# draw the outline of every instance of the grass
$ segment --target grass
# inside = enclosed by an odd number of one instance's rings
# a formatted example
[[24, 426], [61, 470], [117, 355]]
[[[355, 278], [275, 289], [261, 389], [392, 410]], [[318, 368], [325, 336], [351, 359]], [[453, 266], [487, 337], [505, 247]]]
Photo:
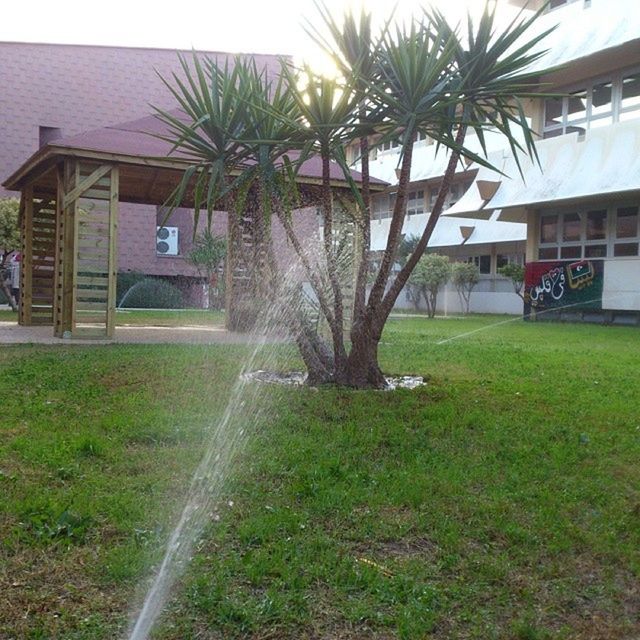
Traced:
[[[116, 325], [123, 326], [158, 326], [165, 327], [188, 326], [220, 326], [224, 324], [224, 317], [222, 312], [197, 309], [173, 310], [123, 310], [116, 311]], [[6, 309], [0, 309], [0, 321], [17, 321], [17, 313]]]
[[[640, 387], [637, 383], [640, 342], [638, 329], [512, 322], [486, 328], [505, 319], [484, 317], [459, 320], [393, 319], [382, 338], [381, 359], [388, 373], [419, 373], [429, 380], [423, 389], [390, 393], [274, 388], [272, 409], [247, 448], [226, 493], [233, 502], [208, 529], [155, 637], [165, 640], [188, 638], [396, 638], [631, 639], [640, 635]], [[0, 595], [0, 638], [114, 638], [125, 626], [131, 602], [138, 602], [202, 449], [205, 427], [222, 411], [246, 348], [222, 346], [5, 347], [0, 352]]]

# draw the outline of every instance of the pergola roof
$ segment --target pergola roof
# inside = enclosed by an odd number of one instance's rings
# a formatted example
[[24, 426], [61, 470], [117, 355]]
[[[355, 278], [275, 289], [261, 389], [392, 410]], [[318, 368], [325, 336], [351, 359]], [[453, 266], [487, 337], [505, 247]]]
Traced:
[[[143, 118], [93, 130], [77, 135], [59, 139], [47, 145], [31, 156], [19, 169], [6, 179], [2, 186], [9, 190], [20, 190], [25, 184], [32, 183], [40, 192], [54, 194], [56, 190], [56, 177], [53, 168], [65, 157], [79, 158], [103, 162], [118, 163], [120, 170], [119, 200], [128, 202], [163, 205], [180, 180], [183, 173], [194, 162], [185, 155], [178, 152], [172, 152], [172, 145], [156, 136], [169, 134], [168, 126], [154, 115]], [[322, 166], [320, 157], [312, 157], [302, 164], [298, 176], [298, 182], [302, 184], [315, 185], [321, 184]], [[330, 169], [331, 184], [336, 187], [348, 187], [340, 166], [332, 162]], [[373, 190], [382, 189], [387, 185], [384, 181], [372, 178], [371, 185]], [[357, 182], [361, 181], [361, 174], [353, 170], [352, 177]], [[182, 203], [186, 206], [192, 204], [188, 200]]]

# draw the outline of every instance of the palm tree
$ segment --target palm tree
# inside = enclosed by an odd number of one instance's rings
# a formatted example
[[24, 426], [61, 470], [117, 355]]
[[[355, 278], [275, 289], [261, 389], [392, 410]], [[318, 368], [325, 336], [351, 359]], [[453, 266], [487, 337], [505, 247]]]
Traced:
[[[270, 214], [275, 211], [303, 265], [331, 333], [330, 348], [302, 322], [293, 321], [297, 341], [313, 382], [329, 381], [360, 388], [385, 386], [377, 355], [381, 334], [395, 301], [424, 252], [440, 214], [458, 164], [464, 157], [489, 167], [487, 160], [464, 145], [469, 130], [475, 133], [483, 148], [485, 131], [500, 131], [513, 151], [535, 156], [533, 137], [521, 101], [540, 95], [534, 92], [535, 79], [526, 69], [543, 54], [534, 48], [547, 33], [523, 40], [540, 13], [527, 17], [524, 13], [502, 32], [497, 31], [495, 11], [487, 7], [477, 25], [470, 18], [463, 33], [451, 27], [440, 13], [429, 10], [406, 26], [391, 28], [387, 22], [377, 37], [372, 36], [371, 17], [363, 13], [357, 18], [349, 15], [341, 26], [320, 6], [329, 35], [325, 39], [316, 31], [313, 37], [332, 52], [342, 76], [335, 80], [315, 75], [307, 66], [297, 73], [286, 63], [275, 87], [249, 65], [236, 61], [240, 71], [209, 62], [204, 71], [195, 63], [195, 73], [183, 64], [187, 82], [175, 78], [174, 92], [190, 123], [162, 111], [159, 116], [171, 125], [174, 146], [194, 158], [194, 168], [181, 187], [195, 179], [196, 212], [203, 201], [210, 213], [221, 197], [230, 194], [244, 207], [247, 192], [257, 192], [259, 220], [254, 217], [254, 225], [268, 225]], [[368, 242], [358, 257], [354, 311], [347, 345], [344, 330], [344, 296], [340, 281], [333, 237], [336, 200], [330, 182], [330, 162], [338, 162], [350, 187], [355, 219], [368, 239], [370, 223], [370, 179], [367, 166], [369, 140], [373, 135], [380, 142], [401, 137], [399, 180], [389, 234], [367, 299], [366, 290], [369, 261]], [[397, 275], [391, 272], [402, 236], [413, 155], [413, 145], [418, 133], [427, 135], [449, 151], [449, 161], [428, 224]], [[323, 167], [320, 194], [326, 278], [306, 254], [303, 240], [296, 235], [290, 217], [297, 169], [310, 152], [319, 155]], [[361, 184], [354, 184], [343, 148], [351, 142], [359, 144], [363, 172]], [[517, 133], [523, 132], [524, 144], [519, 143]]]

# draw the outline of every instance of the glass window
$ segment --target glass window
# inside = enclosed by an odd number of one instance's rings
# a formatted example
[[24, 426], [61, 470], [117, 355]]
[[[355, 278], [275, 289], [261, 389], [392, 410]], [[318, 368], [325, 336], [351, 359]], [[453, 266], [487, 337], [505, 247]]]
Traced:
[[481, 256], [474, 256], [469, 258], [468, 262], [475, 264], [478, 268], [480, 274], [487, 275], [491, 273], [491, 255], [483, 255]]
[[558, 215], [553, 215], [551, 216], [543, 216], [541, 219], [541, 226], [540, 241], [545, 244], [557, 242]]
[[640, 69], [624, 75], [620, 75], [574, 90], [565, 97], [547, 98], [544, 103], [545, 108], [543, 134], [543, 138], [550, 138], [568, 133], [576, 132], [583, 133], [587, 128], [594, 129], [610, 125], [615, 121], [624, 121], [640, 117]]
[[420, 191], [409, 192], [407, 199], [407, 215], [413, 215], [420, 214], [424, 213], [424, 195], [425, 195], [423, 190], [418, 190]]
[[373, 219], [380, 220], [388, 216], [389, 210], [389, 199], [387, 194], [382, 194], [380, 195], [376, 196], [372, 199]]
[[599, 245], [585, 245], [585, 258], [603, 258], [607, 256], [607, 244], [603, 244]]
[[561, 126], [563, 122], [563, 98], [559, 97], [556, 97], [545, 100], [545, 127]]
[[636, 243], [619, 243], [615, 244], [614, 249], [614, 257], [624, 257], [637, 256], [639, 253], [639, 243], [635, 242]]
[[604, 82], [593, 86], [591, 113], [592, 117], [596, 117], [608, 114], [612, 111], [612, 82]]
[[478, 263], [480, 274], [491, 274], [491, 255], [483, 255], [479, 257]]
[[579, 214], [575, 213], [570, 213], [563, 216], [563, 233], [562, 235], [563, 241], [570, 242], [581, 241], [581, 219]]
[[565, 246], [561, 247], [561, 259], [573, 259], [582, 257], [582, 247], [579, 245], [572, 246]]
[[558, 257], [558, 250], [556, 246], [551, 248], [539, 248], [539, 260], [556, 260]]
[[616, 224], [616, 238], [635, 238], [638, 234], [638, 207], [626, 207], [617, 209]]
[[586, 240], [601, 240], [606, 238], [606, 230], [607, 210], [606, 210], [589, 211], [587, 214], [587, 221]]
[[640, 109], [640, 72], [624, 77], [622, 81], [621, 109]]
[[587, 91], [584, 89], [570, 94], [568, 100], [567, 124], [571, 125], [572, 123], [585, 122], [587, 117]]

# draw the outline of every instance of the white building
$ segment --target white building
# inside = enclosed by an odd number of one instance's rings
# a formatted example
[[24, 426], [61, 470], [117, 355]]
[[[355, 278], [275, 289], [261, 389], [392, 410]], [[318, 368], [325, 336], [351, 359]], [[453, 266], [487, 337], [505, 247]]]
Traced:
[[[640, 315], [640, 11], [638, 0], [552, 0], [546, 14], [537, 21], [536, 30], [558, 27], [539, 47], [550, 50], [536, 64], [542, 92], [562, 95], [529, 103], [527, 113], [540, 139], [537, 146], [541, 166], [523, 157], [524, 181], [520, 176], [513, 157], [499, 136], [488, 137], [489, 161], [510, 177], [506, 178], [483, 167], [461, 166], [446, 209], [428, 248], [458, 259], [473, 259], [485, 273], [473, 297], [472, 312], [521, 312], [523, 306], [508, 282], [496, 275], [496, 269], [507, 255], [509, 261], [527, 260], [526, 300], [539, 317], [635, 323]], [[408, 203], [404, 234], [416, 234], [424, 228], [447, 160], [429, 140], [417, 141], [412, 179], [415, 189]], [[392, 200], [388, 195], [376, 198], [372, 234], [372, 250], [382, 249], [386, 243]], [[371, 174], [394, 183], [399, 151], [389, 143], [372, 158]], [[535, 9], [543, 0], [511, 0], [510, 4]], [[439, 307], [443, 310], [445, 296], [441, 296]]]

